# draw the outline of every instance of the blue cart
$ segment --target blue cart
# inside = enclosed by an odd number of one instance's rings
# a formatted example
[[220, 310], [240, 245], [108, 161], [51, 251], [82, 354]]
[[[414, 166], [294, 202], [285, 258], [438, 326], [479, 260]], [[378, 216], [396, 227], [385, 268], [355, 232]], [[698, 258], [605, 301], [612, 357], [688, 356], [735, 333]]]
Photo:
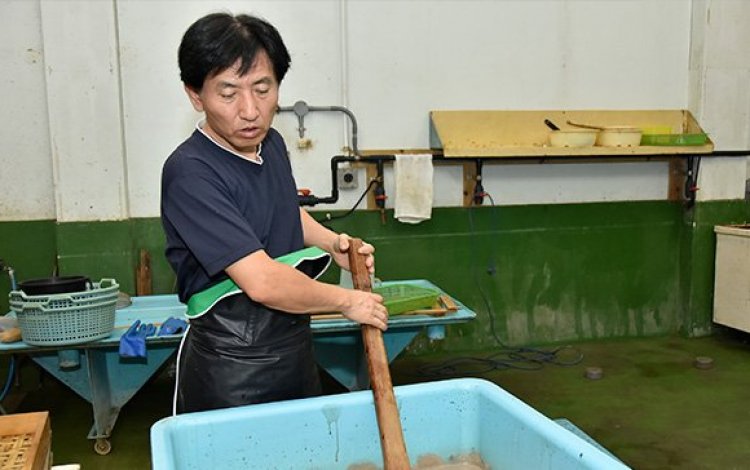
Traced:
[[[0, 354], [27, 354], [42, 367], [92, 405], [94, 422], [87, 438], [95, 440], [94, 451], [105, 456], [111, 451], [110, 437], [121, 409], [176, 351], [181, 337], [177, 335], [147, 338], [148, 358], [142, 362], [119, 358], [119, 343], [121, 337], [135, 320], [159, 325], [169, 317], [183, 318], [186, 308], [174, 295], [155, 295], [153, 296], [133, 297], [131, 306], [116, 311], [114, 330], [108, 338], [76, 346], [46, 347], [32, 346], [23, 342], [0, 344]], [[369, 381], [359, 325], [351, 321], [342, 318], [313, 320], [312, 325], [316, 358], [320, 366], [349, 390], [360, 390], [368, 387]], [[420, 315], [407, 315], [391, 317], [387, 331], [383, 334], [389, 362], [399, 355], [423, 329], [431, 339], [440, 339], [444, 337], [446, 325], [466, 322], [475, 318], [476, 314], [454, 299], [458, 309], [442, 316]], [[437, 290], [447, 295], [443, 290], [426, 280], [397, 281]], [[383, 282], [384, 287], [397, 282]]]

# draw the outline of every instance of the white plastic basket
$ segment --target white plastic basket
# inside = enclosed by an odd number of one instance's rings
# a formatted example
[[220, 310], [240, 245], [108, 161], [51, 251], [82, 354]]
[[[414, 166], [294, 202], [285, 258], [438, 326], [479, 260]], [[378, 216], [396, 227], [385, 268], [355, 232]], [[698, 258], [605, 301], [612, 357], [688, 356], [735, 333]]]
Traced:
[[114, 279], [103, 279], [98, 283], [94, 283], [90, 290], [70, 293], [30, 296], [21, 291], [10, 291], [9, 302], [11, 308], [16, 314], [23, 341], [30, 345], [45, 346], [76, 345], [108, 337], [114, 328], [115, 312], [119, 286]]

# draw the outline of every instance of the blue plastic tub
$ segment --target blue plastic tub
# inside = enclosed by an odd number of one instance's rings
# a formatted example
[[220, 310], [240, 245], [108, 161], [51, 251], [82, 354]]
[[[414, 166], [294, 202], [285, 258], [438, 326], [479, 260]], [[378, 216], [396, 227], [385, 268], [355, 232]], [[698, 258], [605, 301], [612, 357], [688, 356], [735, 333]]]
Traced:
[[[370, 390], [345, 394], [181, 415], [160, 420], [151, 428], [152, 460], [154, 470], [186, 469], [346, 469], [350, 464], [370, 462], [382, 467], [380, 443], [372, 395]], [[606, 452], [547, 418], [491, 382], [478, 379], [457, 379], [395, 387], [407, 449], [413, 464], [420, 455], [437, 454], [446, 459], [451, 456], [476, 452], [494, 469], [621, 469], [627, 467]]]

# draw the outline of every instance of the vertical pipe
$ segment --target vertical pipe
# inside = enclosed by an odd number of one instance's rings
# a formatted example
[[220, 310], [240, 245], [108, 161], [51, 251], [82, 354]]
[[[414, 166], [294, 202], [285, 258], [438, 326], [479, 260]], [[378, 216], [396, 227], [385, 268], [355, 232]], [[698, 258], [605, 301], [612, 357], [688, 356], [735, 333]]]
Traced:
[[[349, 104], [348, 99], [348, 35], [348, 13], [347, 0], [339, 0], [339, 17], [340, 49], [340, 68], [341, 92], [340, 101], [344, 108], [348, 108]], [[344, 131], [345, 141], [349, 143], [349, 128], [344, 123]], [[352, 146], [356, 151], [356, 141], [353, 141]], [[356, 135], [356, 131], [352, 129], [352, 134]], [[355, 150], [354, 155], [358, 154]]]

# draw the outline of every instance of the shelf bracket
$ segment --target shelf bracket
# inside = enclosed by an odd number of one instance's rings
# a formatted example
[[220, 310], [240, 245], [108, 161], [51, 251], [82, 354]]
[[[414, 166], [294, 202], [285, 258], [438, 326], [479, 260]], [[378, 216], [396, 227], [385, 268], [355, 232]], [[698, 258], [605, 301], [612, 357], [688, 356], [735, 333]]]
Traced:
[[696, 194], [699, 189], [697, 185], [701, 159], [701, 155], [691, 155], [687, 157], [687, 162], [685, 176], [684, 195], [687, 207], [690, 208], [694, 206], [696, 198]]

